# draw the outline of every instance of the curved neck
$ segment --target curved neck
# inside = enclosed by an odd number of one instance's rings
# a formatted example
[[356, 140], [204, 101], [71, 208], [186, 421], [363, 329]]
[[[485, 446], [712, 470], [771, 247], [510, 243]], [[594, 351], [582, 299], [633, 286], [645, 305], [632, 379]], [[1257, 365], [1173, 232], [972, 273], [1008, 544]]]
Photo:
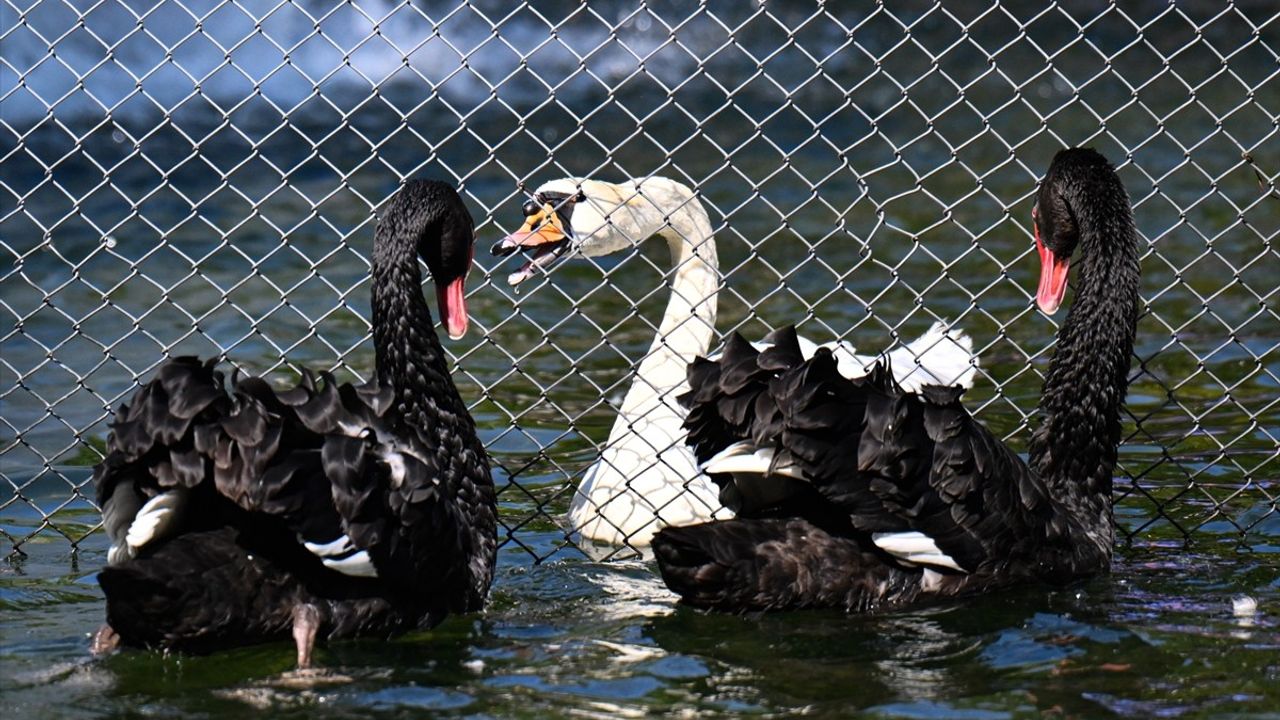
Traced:
[[1033, 434], [1030, 449], [1031, 466], [1039, 473], [1053, 495], [1089, 529], [1095, 531], [1109, 554], [1114, 532], [1111, 513], [1112, 480], [1116, 462], [1138, 310], [1139, 267], [1137, 239], [1127, 195], [1113, 176], [1114, 187], [1108, 192], [1075, 205], [1080, 228], [1080, 257], [1074, 301], [1058, 336], [1057, 348], [1047, 375], [1039, 407], [1041, 423]]
[[[372, 264], [372, 320], [378, 385], [393, 387], [396, 400], [387, 417], [399, 439], [394, 441], [397, 445], [416, 436], [420, 458], [432, 464], [433, 481], [461, 514], [447, 519], [439, 515], [428, 523], [448, 523], [433, 528], [433, 532], [455, 533], [466, 559], [467, 594], [461, 605], [478, 610], [487, 594], [494, 571], [496, 552], [496, 511], [487, 456], [473, 420], [450, 375], [447, 359], [435, 332], [433, 318], [422, 292], [416, 237], [423, 231], [392, 212], [377, 225]], [[405, 495], [402, 501], [412, 505], [419, 502]]]
[[[375, 348], [376, 375], [378, 384], [394, 386], [398, 400], [394, 409], [397, 424], [422, 434], [427, 428], [442, 427], [441, 421], [449, 423], [443, 427], [457, 428], [464, 437], [474, 437], [474, 424], [451, 378], [446, 358], [435, 331], [433, 318], [422, 292], [421, 274], [410, 229], [398, 226], [389, 218], [379, 225], [375, 240], [372, 267], [372, 323]], [[433, 435], [428, 446], [437, 444]]]
[[645, 188], [646, 197], [669, 212], [648, 234], [661, 236], [667, 241], [673, 265], [666, 278], [671, 293], [656, 335], [645, 357], [636, 369], [636, 378], [623, 401], [619, 422], [625, 422], [623, 417], [643, 414], [660, 404], [675, 408], [675, 390], [684, 384], [687, 364], [700, 355], [705, 355], [713, 338], [720, 281], [716, 248], [709, 219], [701, 203], [684, 187], [673, 183], [659, 194]]

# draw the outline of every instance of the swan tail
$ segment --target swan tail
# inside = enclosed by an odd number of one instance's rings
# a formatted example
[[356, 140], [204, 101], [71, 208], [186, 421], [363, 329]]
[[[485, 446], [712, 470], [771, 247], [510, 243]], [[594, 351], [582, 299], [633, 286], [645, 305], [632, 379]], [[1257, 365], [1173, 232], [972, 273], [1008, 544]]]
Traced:
[[136, 391], [129, 401], [119, 407], [110, 425], [106, 457], [93, 470], [93, 485], [111, 546], [108, 561], [115, 564], [134, 556], [141, 547], [181, 531], [189, 492], [203, 483], [213, 464], [196, 446], [197, 429], [226, 415], [233, 403], [223, 387], [223, 375], [213, 369], [213, 363], [183, 356], [164, 362], [151, 380]]
[[182, 534], [135, 558], [103, 569], [97, 576], [106, 598], [107, 622], [124, 644], [135, 647], [164, 648], [197, 653], [209, 652], [223, 647], [286, 637], [290, 627], [292, 610], [299, 588], [291, 573], [286, 573], [265, 555], [252, 553], [241, 546], [233, 529], [223, 529]]
[[887, 597], [904, 598], [912, 591], [912, 575], [885, 565], [880, 559], [862, 550], [855, 540], [832, 534], [802, 519], [736, 519], [691, 526], [665, 528], [654, 537], [653, 546], [661, 574], [668, 587], [685, 603], [700, 608], [740, 611], [761, 611], [818, 607], [841, 607], [859, 613], [877, 608]]
[[222, 525], [242, 526], [252, 518], [269, 518], [288, 531], [284, 542], [296, 545], [299, 539], [333, 570], [360, 578], [377, 575], [368, 553], [352, 545], [335, 500], [338, 494], [323, 458], [323, 448], [332, 443], [362, 443], [387, 429], [380, 416], [391, 404], [380, 390], [337, 383], [326, 373], [321, 384], [306, 371], [295, 388], [278, 392], [261, 378], [236, 376], [229, 393], [223, 374], [214, 370], [214, 362], [182, 357], [166, 361], [117, 413], [110, 430], [107, 457], [95, 468], [94, 481], [111, 544], [108, 563], [122, 564], [163, 540]]

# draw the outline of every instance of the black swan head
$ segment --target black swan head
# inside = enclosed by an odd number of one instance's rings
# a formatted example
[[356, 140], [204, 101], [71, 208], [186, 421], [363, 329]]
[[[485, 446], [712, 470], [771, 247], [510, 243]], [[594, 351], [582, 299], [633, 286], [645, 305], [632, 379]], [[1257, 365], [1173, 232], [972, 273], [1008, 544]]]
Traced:
[[[474, 252], [474, 222], [457, 192], [447, 183], [431, 180], [409, 180], [392, 199], [379, 222], [374, 245], [374, 264], [375, 285], [373, 290], [376, 315], [380, 295], [392, 304], [397, 299], [385, 297], [389, 293], [418, 294], [410, 276], [418, 274], [414, 252], [425, 262], [436, 286], [440, 316], [451, 339], [458, 339], [465, 335], [469, 323], [465, 301], [465, 280], [471, 266]], [[393, 281], [391, 288], [379, 282], [379, 275]]]
[[1030, 462], [1049, 485], [1104, 528], [1110, 528], [1110, 497], [1138, 312], [1140, 274], [1137, 236], [1129, 198], [1113, 166], [1099, 153], [1090, 149], [1068, 149], [1057, 153], [1040, 187], [1033, 212], [1034, 233], [1042, 264], [1036, 301], [1044, 313], [1056, 312], [1065, 295], [1073, 253], [1078, 255], [1074, 300], [1059, 333], [1057, 347], [1046, 378], [1039, 408], [1041, 422], [1031, 438]]
[[[1059, 307], [1066, 291], [1070, 259], [1079, 241], [1079, 231], [1066, 197], [1062, 174], [1072, 163], [1054, 163], [1039, 188], [1035, 205], [1032, 211], [1034, 237], [1041, 262], [1041, 274], [1036, 296], [1037, 305], [1047, 314], [1053, 315]], [[1072, 170], [1065, 171], [1069, 175]]]
[[1040, 186], [1032, 213], [1035, 239], [1042, 264], [1040, 281], [1036, 297], [1038, 306], [1049, 315], [1055, 313], [1065, 295], [1071, 258], [1084, 237], [1091, 245], [1081, 251], [1092, 261], [1115, 259], [1115, 245], [1132, 239], [1132, 218], [1128, 197], [1115, 171], [1105, 157], [1091, 149], [1068, 149], [1057, 154]]

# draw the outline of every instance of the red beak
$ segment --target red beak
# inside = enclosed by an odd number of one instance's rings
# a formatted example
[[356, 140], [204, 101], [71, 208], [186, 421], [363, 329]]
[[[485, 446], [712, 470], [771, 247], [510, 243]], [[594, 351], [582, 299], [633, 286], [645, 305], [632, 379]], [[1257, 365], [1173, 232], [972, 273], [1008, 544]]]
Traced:
[[1060, 306], [1067, 288], [1070, 257], [1059, 258], [1042, 242], [1037, 223], [1033, 225], [1036, 242], [1042, 265], [1036, 301], [1041, 310], [1049, 315], [1054, 314]]
[[465, 302], [465, 276], [451, 281], [443, 286], [437, 286], [437, 298], [441, 316], [447, 332], [451, 339], [457, 340], [463, 337], [467, 332], [469, 320]]

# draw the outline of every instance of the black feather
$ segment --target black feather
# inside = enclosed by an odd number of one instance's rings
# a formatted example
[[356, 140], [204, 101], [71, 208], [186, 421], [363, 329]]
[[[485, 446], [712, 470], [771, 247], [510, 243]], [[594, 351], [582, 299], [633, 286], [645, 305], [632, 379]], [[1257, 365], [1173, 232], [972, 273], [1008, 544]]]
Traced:
[[[1040, 191], [1040, 204], [1071, 208], [1072, 232], [1078, 229], [1082, 260], [1075, 305], [1062, 329], [1041, 402], [1042, 421], [1032, 438], [1030, 467], [969, 415], [960, 402], [963, 388], [925, 386], [919, 395], [903, 392], [883, 362], [858, 381], [842, 378], [829, 351], [820, 349], [807, 361], [802, 358], [793, 328], [781, 328], [765, 340], [773, 345], [759, 354], [737, 334], [730, 337], [718, 362], [700, 359], [690, 366], [686, 395], [688, 441], [702, 461], [743, 440], [776, 453], [768, 472], [799, 469], [804, 480], [754, 473], [716, 474], [722, 497], [739, 519], [660, 531], [652, 543], [664, 579], [688, 604], [730, 610], [831, 606], [855, 610], [904, 605], [926, 598], [980, 592], [1021, 582], [1065, 582], [1109, 568], [1114, 527], [1110, 510], [1111, 481], [1136, 318], [1138, 273], [1136, 239], [1127, 197], [1112, 167], [1094, 151], [1068, 150], [1057, 155]], [[962, 572], [889, 544], [901, 557], [879, 549], [876, 533], [921, 532]], [[1055, 252], [1071, 253], [1076, 239], [1054, 236], [1049, 241]]]
[[[472, 421], [452, 381], [422, 293], [418, 256], [423, 255], [439, 283], [463, 278], [470, 249], [440, 248], [440, 244], [473, 242], [473, 224], [455, 191], [440, 183], [410, 182], [382, 217], [374, 245], [374, 325], [378, 380], [357, 386], [304, 370], [296, 386], [279, 392], [262, 379], [234, 374], [231, 391], [212, 363], [184, 357], [167, 361], [117, 412], [108, 440], [107, 458], [95, 468], [94, 482], [116, 561], [98, 576], [107, 597], [107, 619], [124, 644], [198, 652], [289, 636], [294, 610], [302, 603], [320, 608], [324, 634], [334, 637], [362, 634], [380, 636], [437, 623], [448, 613], [480, 608], [491, 582], [496, 554], [496, 507], [487, 460]], [[135, 548], [122, 547], [134, 518], [147, 500], [180, 487], [167, 535]], [[378, 577], [351, 577], [329, 567], [304, 542], [338, 552], [369, 555]]]

